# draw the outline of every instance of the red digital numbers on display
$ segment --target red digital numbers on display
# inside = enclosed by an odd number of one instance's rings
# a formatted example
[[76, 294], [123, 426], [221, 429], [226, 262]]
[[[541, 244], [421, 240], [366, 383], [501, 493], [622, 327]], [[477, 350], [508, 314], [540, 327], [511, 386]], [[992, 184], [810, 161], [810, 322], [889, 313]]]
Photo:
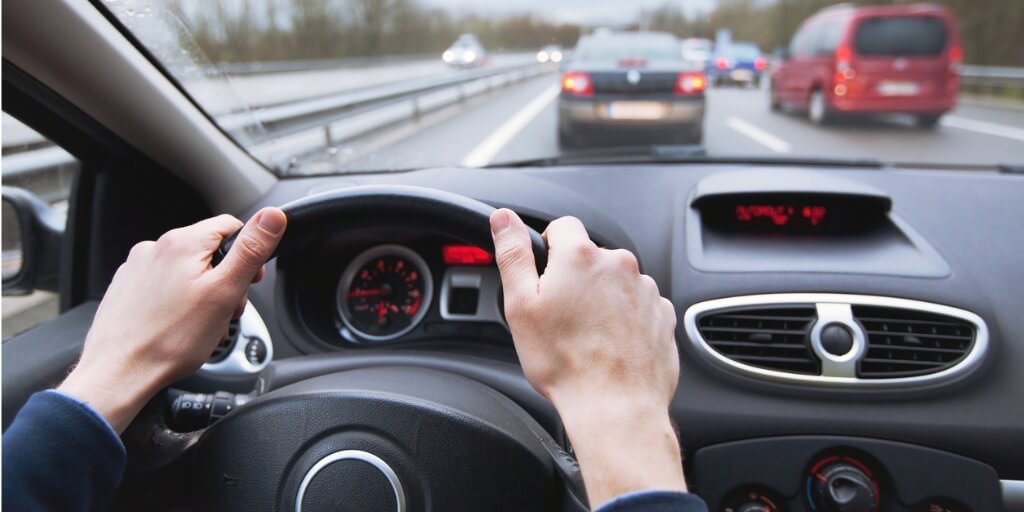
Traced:
[[822, 223], [827, 213], [827, 207], [819, 205], [810, 205], [800, 206], [792, 204], [741, 204], [736, 207], [736, 220], [743, 223], [756, 222], [764, 219], [777, 226], [786, 226], [796, 217], [802, 219], [811, 226], [817, 227]]

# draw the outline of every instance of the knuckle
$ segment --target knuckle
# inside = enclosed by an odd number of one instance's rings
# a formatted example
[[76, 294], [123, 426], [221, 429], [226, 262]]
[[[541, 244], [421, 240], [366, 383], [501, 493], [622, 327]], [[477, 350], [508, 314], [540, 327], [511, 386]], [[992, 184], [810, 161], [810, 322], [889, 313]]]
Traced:
[[496, 259], [502, 270], [507, 271], [516, 267], [523, 262], [525, 255], [523, 247], [513, 243], [500, 244], [496, 251]]
[[236, 242], [231, 250], [237, 250], [240, 257], [243, 262], [249, 265], [255, 266], [262, 265], [266, 252], [267, 244], [262, 240], [253, 236], [242, 236]]
[[[611, 251], [612, 255], [619, 267], [633, 273], [639, 274], [639, 262], [635, 255], [630, 251], [623, 249], [618, 249]], [[649, 276], [644, 276], [649, 278]]]
[[156, 242], [147, 240], [147, 241], [138, 242], [132, 247], [129, 253], [129, 258], [137, 258], [149, 253], [156, 244]]

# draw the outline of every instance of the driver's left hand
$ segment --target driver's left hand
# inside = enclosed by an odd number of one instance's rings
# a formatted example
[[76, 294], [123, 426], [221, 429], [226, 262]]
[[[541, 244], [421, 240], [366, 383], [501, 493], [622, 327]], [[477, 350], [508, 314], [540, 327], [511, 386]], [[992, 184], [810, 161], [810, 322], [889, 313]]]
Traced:
[[223, 215], [170, 231], [155, 241], [141, 242], [132, 249], [126, 262], [118, 269], [98, 309], [78, 364], [58, 389], [82, 399], [102, 415], [118, 433], [123, 432], [152, 395], [161, 389], [199, 369], [225, 334], [232, 315], [239, 316], [245, 307], [248, 285], [262, 279], [264, 263], [273, 253], [285, 230], [287, 219], [281, 209], [264, 208], [246, 223], [234, 245], [219, 266], [211, 266], [211, 256], [224, 239], [242, 227], [241, 221], [229, 215]]

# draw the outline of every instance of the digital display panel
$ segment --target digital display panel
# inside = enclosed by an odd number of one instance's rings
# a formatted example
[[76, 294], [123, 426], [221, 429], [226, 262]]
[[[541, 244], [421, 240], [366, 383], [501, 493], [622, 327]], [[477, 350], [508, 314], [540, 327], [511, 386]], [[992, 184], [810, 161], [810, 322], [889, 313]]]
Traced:
[[758, 193], [754, 194], [732, 194], [704, 197], [694, 203], [694, 207], [701, 211], [704, 227], [722, 232], [841, 235], [847, 233], [856, 233], [877, 228], [885, 220], [890, 204], [884, 199], [843, 195], [821, 194], [777, 194]]
[[820, 204], [783, 203], [775, 204], [742, 204], [736, 204], [735, 213], [735, 220], [740, 223], [769, 223], [776, 226], [804, 225], [812, 228], [822, 226], [826, 220], [828, 213], [828, 207]]

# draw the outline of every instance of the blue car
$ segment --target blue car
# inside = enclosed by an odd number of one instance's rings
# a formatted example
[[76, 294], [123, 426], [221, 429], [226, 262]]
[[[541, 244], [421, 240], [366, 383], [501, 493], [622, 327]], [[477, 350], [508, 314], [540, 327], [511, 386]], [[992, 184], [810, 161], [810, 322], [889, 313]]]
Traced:
[[759, 85], [762, 74], [767, 70], [767, 61], [756, 44], [746, 42], [735, 42], [727, 45], [716, 47], [713, 57], [706, 65], [706, 74], [709, 80], [717, 86], [728, 84]]

